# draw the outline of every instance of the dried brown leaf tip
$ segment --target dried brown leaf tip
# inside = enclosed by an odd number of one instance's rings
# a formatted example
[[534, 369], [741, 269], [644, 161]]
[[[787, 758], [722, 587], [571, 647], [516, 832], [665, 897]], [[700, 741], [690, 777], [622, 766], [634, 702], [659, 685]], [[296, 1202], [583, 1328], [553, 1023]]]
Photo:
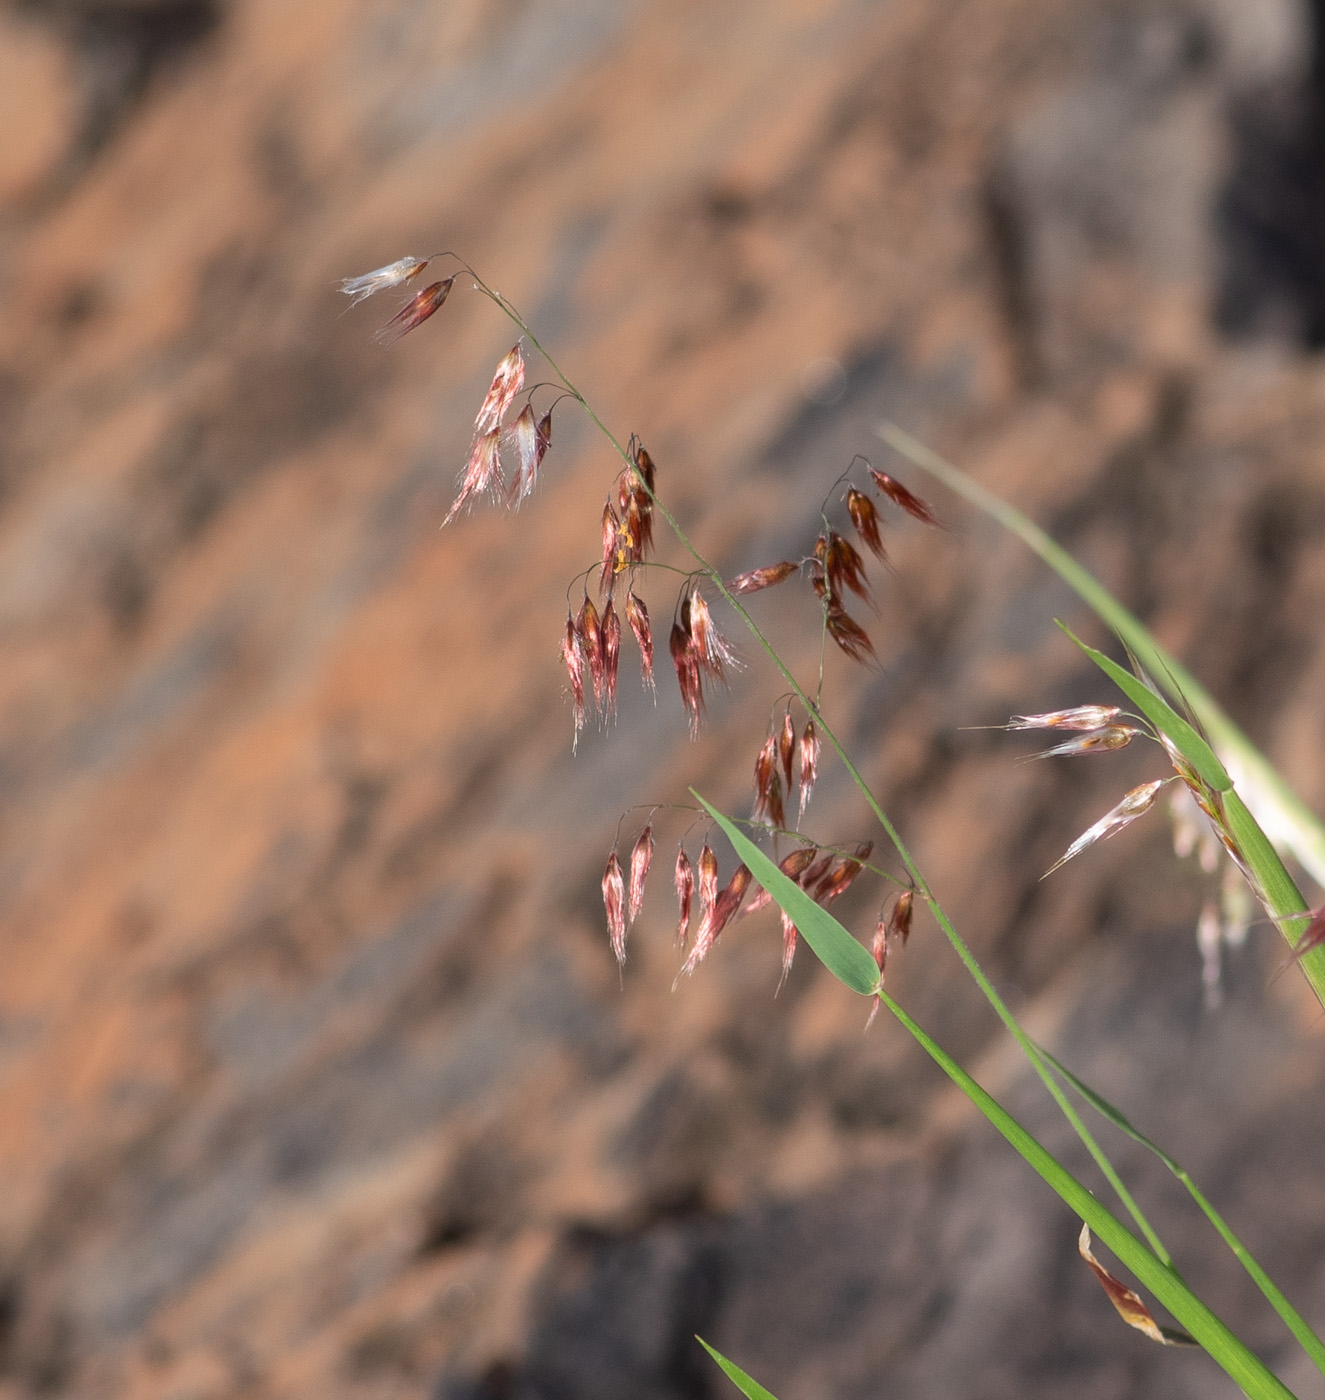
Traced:
[[1063, 856], [1040, 878], [1046, 878], [1073, 857], [1089, 847], [1118, 833], [1148, 811], [1154, 804], [1161, 788], [1174, 778], [1157, 779], [1135, 787], [1126, 794], [1120, 803], [1073, 842]]
[[814, 722], [811, 718], [807, 722], [801, 737], [799, 747], [800, 762], [799, 783], [799, 814], [802, 819], [810, 799], [817, 777], [821, 744]]
[[775, 565], [754, 569], [735, 576], [727, 585], [728, 591], [737, 596], [751, 594], [782, 582], [797, 572], [800, 565], [791, 561], [783, 561]]
[[873, 502], [868, 496], [851, 486], [847, 492], [846, 502], [848, 513], [859, 536], [870, 551], [882, 562], [886, 562], [886, 555], [881, 539], [879, 514]]
[[1089, 1227], [1083, 1223], [1078, 1246], [1082, 1258], [1095, 1275], [1115, 1309], [1128, 1325], [1142, 1332], [1153, 1341], [1168, 1346], [1199, 1346], [1192, 1336], [1178, 1329], [1161, 1326], [1141, 1298], [1114, 1276], [1097, 1260], [1092, 1251]]
[[352, 298], [351, 307], [380, 291], [393, 289], [403, 285], [417, 276], [428, 266], [429, 260], [406, 256], [394, 262], [361, 275], [340, 280], [340, 290]]
[[627, 619], [641, 654], [642, 683], [656, 695], [656, 685], [653, 673], [653, 646], [649, 615], [645, 603], [631, 590], [627, 593], [626, 608]]
[[945, 528], [940, 520], [929, 505], [894, 478], [871, 467], [870, 474], [879, 490], [890, 500], [913, 517], [925, 524], [939, 528]]
[[619, 965], [624, 965], [626, 954], [626, 914], [624, 877], [616, 850], [612, 850], [602, 880], [602, 892], [611, 946]]
[[678, 925], [677, 940], [679, 946], [684, 946], [690, 922], [692, 900], [695, 888], [695, 878], [694, 867], [683, 845], [678, 850], [674, 873], [674, 884], [678, 901]]
[[630, 859], [630, 877], [628, 918], [633, 925], [641, 910], [645, 884], [651, 863], [654, 846], [651, 822], [643, 830], [633, 846]]

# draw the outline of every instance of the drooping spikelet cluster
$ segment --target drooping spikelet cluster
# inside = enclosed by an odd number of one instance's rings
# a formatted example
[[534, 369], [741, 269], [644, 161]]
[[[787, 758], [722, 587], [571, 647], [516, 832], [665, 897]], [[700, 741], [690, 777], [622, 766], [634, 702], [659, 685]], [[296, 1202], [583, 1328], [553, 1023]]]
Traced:
[[634, 588], [634, 574], [645, 561], [652, 544], [653, 493], [657, 469], [645, 448], [632, 441], [629, 465], [620, 473], [605, 504], [601, 520], [601, 556], [597, 571], [601, 609], [590, 597], [587, 584], [578, 614], [569, 610], [560, 651], [570, 682], [576, 742], [587, 717], [586, 673], [589, 679], [595, 712], [601, 721], [615, 715], [622, 628], [615, 601], [619, 579], [626, 576], [624, 609], [627, 622], [640, 652], [642, 683], [656, 693], [653, 669], [653, 642], [649, 610]]
[[[785, 560], [742, 573], [730, 581], [728, 590], [737, 596], [751, 594], [781, 583], [807, 567], [811, 586], [822, 606], [826, 631], [841, 651], [851, 659], [863, 663], [875, 659], [874, 647], [866, 631], [847, 610], [846, 601], [849, 593], [868, 603], [871, 596], [863, 557], [853, 543], [844, 535], [827, 524], [816, 540], [810, 558], [800, 561]], [[873, 497], [850, 482], [845, 491], [846, 510], [858, 539], [882, 563], [888, 563], [882, 536], [882, 517]], [[943, 528], [931, 507], [894, 478], [870, 466], [868, 472], [880, 494], [923, 524]]]
[[[539, 467], [551, 443], [551, 410], [537, 417], [530, 398], [510, 426], [505, 421], [524, 384], [525, 366], [519, 342], [500, 361], [476, 419], [469, 459], [461, 474], [458, 493], [443, 523], [448, 525], [465, 505], [484, 495], [512, 510], [534, 490]], [[454, 275], [428, 286], [410, 298], [375, 335], [381, 342], [392, 343], [420, 326], [441, 308], [456, 281]], [[363, 275], [341, 280], [341, 290], [352, 298], [351, 306], [381, 291], [399, 288], [419, 277], [432, 260], [408, 256]], [[503, 447], [514, 453], [515, 461], [508, 474], [502, 460]]]
[[813, 719], [808, 718], [799, 739], [789, 705], [781, 720], [770, 727], [770, 732], [756, 759], [754, 774], [755, 801], [752, 820], [779, 830], [787, 825], [784, 797], [789, 801], [793, 788], [793, 775], [799, 754], [799, 817], [803, 817], [817, 777], [820, 748], [818, 732]]

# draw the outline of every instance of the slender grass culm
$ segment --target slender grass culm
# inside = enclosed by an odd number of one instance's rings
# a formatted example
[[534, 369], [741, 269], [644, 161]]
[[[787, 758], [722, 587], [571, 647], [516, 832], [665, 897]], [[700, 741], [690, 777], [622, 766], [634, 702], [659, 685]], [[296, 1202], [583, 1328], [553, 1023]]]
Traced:
[[[585, 413], [621, 461], [601, 512], [597, 561], [572, 581], [561, 649], [571, 700], [574, 743], [591, 712], [602, 719], [614, 714], [626, 627], [631, 632], [644, 685], [655, 689], [655, 622], [635, 585], [646, 569], [663, 569], [676, 583], [667, 647], [690, 730], [699, 733], [708, 693], [741, 664], [714, 609], [727, 608], [764, 651], [782, 687], [765, 740], [753, 757], [753, 817], [735, 820], [695, 793], [691, 817], [727, 836], [739, 863], [725, 878], [707, 838], [694, 854], [681, 842], [672, 869], [677, 905], [678, 979], [693, 974], [733, 919], [769, 903], [781, 911], [783, 978], [802, 939], [836, 978], [867, 1000], [869, 1020], [884, 1009], [902, 1026], [1082, 1221], [1080, 1253], [1122, 1319], [1161, 1345], [1199, 1345], [1252, 1397], [1288, 1397], [1292, 1393], [1195, 1294], [1077, 1109], [1082, 1103], [1154, 1153], [1179, 1178], [1311, 1361], [1325, 1375], [1325, 1345], [1273, 1283], [1178, 1164], [1026, 1033], [987, 977], [825, 715], [823, 658], [830, 643], [856, 663], [874, 659], [872, 638], [851, 609], [871, 597], [865, 554], [886, 563], [886, 512], [901, 511], [930, 528], [943, 528], [932, 507], [900, 481], [858, 456], [827, 492], [810, 552], [723, 579], [670, 512], [656, 465], [640, 440], [615, 437], [512, 305], [452, 253], [406, 257], [341, 284], [355, 302], [414, 283], [434, 261], [457, 269], [409, 297], [377, 334], [394, 342], [439, 312], [457, 281], [468, 282], [512, 321], [520, 338], [498, 364], [475, 421], [469, 457], [444, 524], [485, 499], [510, 510], [531, 495], [552, 442], [553, 414], [567, 400]], [[1295, 961], [1325, 1006], [1325, 912], [1313, 915], [1250, 808], [1255, 807], [1310, 871], [1325, 871], [1325, 833], [1203, 690], [1089, 574], [1026, 520], [892, 424], [879, 433], [893, 449], [1019, 535], [1057, 571], [1122, 639], [1131, 669], [1072, 638], [1118, 696], [1056, 712], [1012, 717], [1008, 729], [1045, 731], [1051, 741], [1042, 758], [1104, 754], [1136, 742], [1154, 744], [1160, 771], [1132, 789], [1065, 849], [1058, 866], [1146, 815], [1164, 792], [1179, 797], [1204, 840], [1238, 878], [1227, 901], [1259, 899], [1293, 948]], [[888, 959], [906, 945], [914, 917], [927, 909], [1114, 1191], [1126, 1224], [971, 1077], [895, 1000], [884, 986]], [[750, 615], [742, 599], [772, 587], [808, 587], [818, 604], [820, 665], [811, 682], [796, 676]], [[818, 843], [801, 829], [825, 755], [843, 765], [891, 854], [885, 863], [875, 855], [876, 836], [847, 847]], [[601, 880], [610, 948], [620, 964], [654, 861], [652, 814], [626, 849], [612, 848]], [[867, 872], [889, 887], [867, 945], [847, 930], [827, 908]], [[1092, 1236], [1102, 1242], [1179, 1324], [1161, 1324], [1143, 1297], [1120, 1281], [1093, 1255]], [[655, 526], [670, 531], [691, 563], [684, 571], [652, 561]], [[752, 1400], [770, 1393], [704, 1342], [727, 1376]], [[544, 360], [551, 380], [525, 391], [525, 345]], [[549, 383], [556, 401], [538, 413], [534, 394]]]

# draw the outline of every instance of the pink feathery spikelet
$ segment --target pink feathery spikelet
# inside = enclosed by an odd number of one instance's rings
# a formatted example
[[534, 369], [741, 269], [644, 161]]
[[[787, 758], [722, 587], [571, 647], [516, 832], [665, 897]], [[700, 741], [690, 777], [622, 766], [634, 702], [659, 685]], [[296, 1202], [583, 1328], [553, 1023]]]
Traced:
[[568, 673], [574, 710], [575, 746], [578, 742], [578, 736], [584, 725], [585, 721], [584, 658], [577, 627], [574, 619], [568, 614], [561, 649], [562, 658]]
[[685, 942], [690, 922], [692, 899], [695, 888], [695, 879], [694, 868], [683, 845], [678, 848], [674, 874], [674, 884], [677, 896], [679, 913], [677, 938], [678, 946], [683, 947]]
[[602, 893], [612, 949], [619, 964], [623, 966], [626, 958], [626, 930], [624, 877], [615, 848], [610, 855], [602, 880]]
[[627, 618], [641, 653], [642, 683], [656, 695], [656, 685], [653, 673], [653, 646], [649, 615], [645, 605], [631, 589], [627, 594], [626, 607]]
[[470, 459], [464, 472], [459, 492], [443, 522], [443, 527], [453, 520], [467, 500], [486, 491], [500, 491], [502, 481], [500, 463], [500, 430], [495, 428], [475, 439]]
[[375, 334], [375, 338], [381, 343], [393, 343], [416, 328], [438, 311], [447, 298], [455, 279], [451, 277], [424, 288], [412, 298], [382, 327]]
[[820, 742], [813, 719], [807, 721], [800, 742], [799, 803], [799, 817], [803, 818], [816, 781], [820, 751]]
[[645, 884], [652, 859], [653, 847], [652, 827], [650, 822], [641, 833], [632, 849], [630, 860], [630, 876], [628, 918], [632, 924], [637, 919], [641, 909]]
[[518, 342], [499, 363], [475, 423], [475, 435], [479, 436], [501, 426], [512, 402], [524, 384], [525, 367], [520, 346]]

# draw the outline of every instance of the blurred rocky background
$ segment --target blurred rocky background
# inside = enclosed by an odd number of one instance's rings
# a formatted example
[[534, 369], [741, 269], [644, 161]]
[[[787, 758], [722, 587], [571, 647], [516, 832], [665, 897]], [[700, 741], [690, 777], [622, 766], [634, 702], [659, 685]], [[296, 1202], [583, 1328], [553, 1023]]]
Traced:
[[[1024, 738], [968, 727], [1107, 696], [1052, 623], [1101, 630], [1024, 549], [889, 456], [875, 429], [888, 416], [942, 449], [1077, 550], [1203, 679], [1319, 811], [1325, 804], [1325, 45], [1317, 3], [1255, 0], [3, 0], [0, 31], [0, 1396], [672, 1400], [733, 1394], [691, 1338], [701, 1332], [787, 1400], [827, 1397], [1212, 1397], [1233, 1389], [1202, 1354], [1161, 1349], [1123, 1326], [1076, 1255], [1076, 1222], [905, 1040], [801, 955], [779, 996], [777, 920], [744, 920], [677, 992], [668, 871], [688, 816], [659, 811], [657, 872], [620, 981], [607, 946], [598, 882], [610, 847], [692, 786], [740, 811], [779, 682], [756, 656], [691, 744], [669, 674], [656, 710], [624, 669], [620, 723], [572, 742], [558, 649], [568, 579], [594, 560], [612, 453], [563, 403], [538, 497], [513, 519], [481, 510], [440, 532], [480, 399], [512, 329], [461, 283], [440, 316], [388, 352], [371, 342], [389, 302], [348, 310], [336, 281], [407, 254], [457, 249], [526, 312], [614, 429], [643, 436], [683, 525], [728, 573], [808, 550], [822, 494], [857, 452], [934, 498], [951, 530], [893, 524], [870, 671], [828, 658], [828, 706], [997, 983], [1034, 1030], [1185, 1163], [1313, 1322], [1325, 1322], [1325, 1100], [1320, 1017], [1267, 922], [1224, 954], [1220, 1008], [1204, 1005], [1194, 927], [1212, 880], [1176, 857], [1161, 813], [1039, 883], [1068, 842], [1163, 761], [1154, 751], [1026, 766]], [[888, 974], [898, 997], [1056, 1146], [1075, 1151], [926, 916]], [[1306, 1396], [1322, 1386], [1162, 1167], [1117, 1146], [1193, 1284]], [[805, 675], [817, 666], [813, 601], [792, 585], [753, 601]], [[825, 841], [876, 834], [829, 761], [806, 824]], [[860, 884], [838, 909], [867, 934], [882, 891]], [[665, 629], [672, 584], [659, 573], [644, 593]]]

